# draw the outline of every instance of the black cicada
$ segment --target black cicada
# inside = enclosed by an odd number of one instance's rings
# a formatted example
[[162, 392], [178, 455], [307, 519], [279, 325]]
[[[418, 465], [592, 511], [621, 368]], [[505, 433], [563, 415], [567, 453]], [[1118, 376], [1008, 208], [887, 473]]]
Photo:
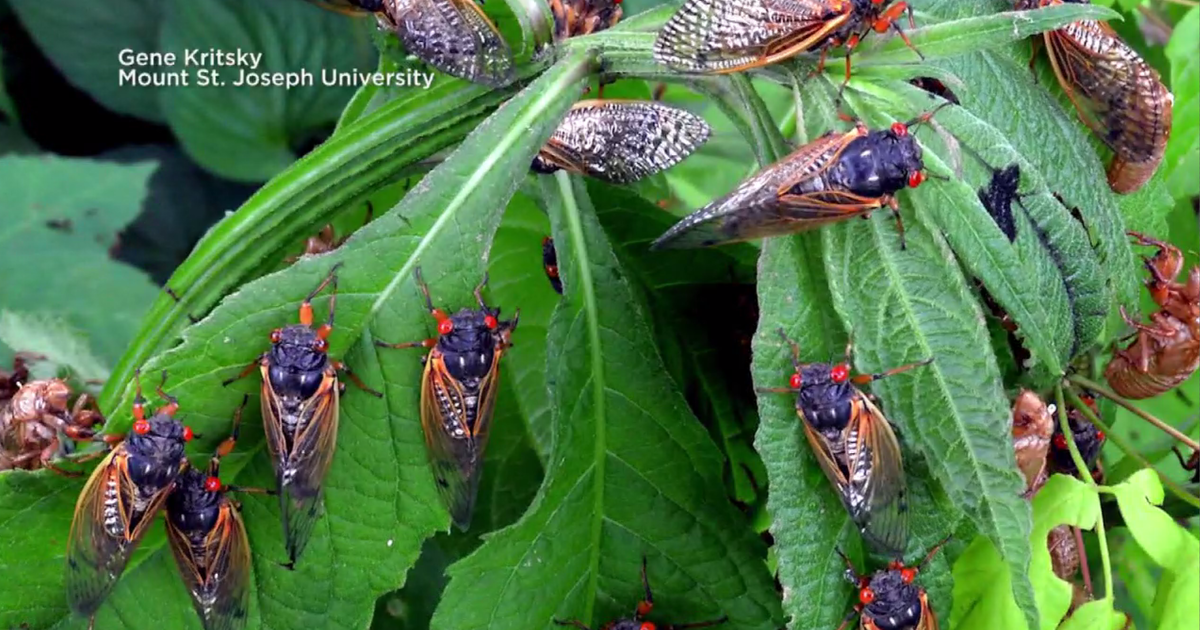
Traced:
[[893, 210], [900, 224], [895, 194], [906, 187], [918, 187], [925, 179], [922, 149], [910, 131], [912, 127], [929, 119], [937, 109], [906, 123], [896, 122], [886, 130], [871, 131], [859, 122], [852, 131], [827, 133], [741, 183], [734, 191], [685, 217], [652, 244], [652, 249], [702, 247], [810, 230], [832, 223], [866, 215], [885, 206]]
[[184, 454], [185, 443], [193, 438], [192, 430], [182, 425], [173, 417], [179, 408], [178, 400], [162, 391], [167, 377], [165, 370], [156, 393], [168, 403], [146, 418], [139, 373], [135, 373], [136, 393], [132, 409], [134, 420], [131, 433], [111, 451], [93, 472], [79, 498], [75, 509], [66, 556], [66, 592], [70, 608], [79, 615], [92, 616], [112, 590], [123, 571], [130, 556], [175, 485], [179, 474], [189, 466]]
[[837, 630], [843, 630], [856, 615], [860, 615], [860, 630], [938, 630], [939, 626], [936, 616], [929, 603], [926, 591], [915, 583], [917, 575], [949, 538], [946, 538], [933, 547], [919, 565], [911, 567], [905, 565], [900, 561], [892, 561], [886, 569], [880, 570], [869, 576], [859, 575], [848, 558], [839, 552], [847, 566], [846, 578], [859, 588], [858, 597], [859, 601]]
[[542, 245], [542, 260], [545, 273], [552, 287], [558, 294], [562, 295], [563, 291], [563, 286], [559, 271], [557, 260], [557, 255], [553, 239], [548, 236], [543, 238]]
[[[344, 364], [328, 357], [328, 339], [333, 329], [339, 263], [305, 299], [299, 309], [299, 324], [275, 329], [270, 333], [271, 349], [256, 359], [239, 375], [225, 381], [225, 385], [250, 374], [257, 366], [262, 374], [261, 405], [267, 445], [274, 465], [289, 563], [292, 567], [307, 544], [319, 512], [322, 483], [331, 465], [336, 445], [339, 397], [346, 386], [338, 380], [338, 372], [342, 371], [365, 391], [377, 396], [383, 395], [363, 385]], [[328, 285], [332, 286], [328, 317], [324, 324], [314, 329], [311, 300]]]
[[546, 174], [561, 169], [618, 184], [631, 183], [674, 166], [692, 153], [709, 138], [712, 131], [704, 119], [687, 111], [650, 101], [586, 100], [575, 104], [534, 159], [530, 168], [536, 172]]
[[[1096, 428], [1084, 415], [1081, 411], [1072, 407], [1068, 409], [1067, 416], [1075, 444], [1094, 478], [1102, 475], [1098, 458], [1106, 438], [1104, 432]], [[1049, 468], [1051, 473], [1063, 474], [1074, 477], [1078, 476], [1078, 469], [1070, 453], [1066, 437], [1062, 431], [1061, 423], [1055, 422], [1050, 451]], [[1094, 397], [1086, 393], [1081, 393], [1080, 398], [1093, 414], [1099, 416], [1099, 409]]]
[[451, 316], [434, 306], [428, 289], [418, 267], [415, 271], [416, 284], [424, 296], [427, 309], [437, 322], [438, 337], [410, 343], [390, 343], [375, 341], [378, 346], [392, 348], [428, 347], [431, 351], [423, 358], [424, 370], [422, 379], [420, 413], [430, 463], [438, 491], [456, 526], [465, 531], [469, 527], [483, 465], [483, 459], [499, 386], [499, 364], [503, 355], [511, 345], [511, 334], [518, 325], [519, 308], [511, 321], [497, 319], [501, 309], [488, 307], [480, 294], [487, 281], [486, 275], [474, 292], [479, 309], [464, 308]]
[[237, 506], [226, 494], [239, 489], [222, 485], [219, 476], [220, 459], [232, 451], [236, 443], [242, 410], [240, 406], [235, 415], [231, 436], [220, 445], [209, 462], [207, 475], [193, 467], [182, 473], [166, 503], [166, 525], [169, 545], [205, 630], [235, 630], [245, 627], [248, 613], [250, 577], [250, 550], [245, 527]]
[[908, 534], [906, 484], [899, 443], [888, 420], [868, 396], [852, 385], [863, 384], [929, 364], [932, 358], [879, 373], [851, 376], [849, 364], [851, 345], [847, 345], [845, 362], [835, 365], [820, 363], [802, 364], [799, 358], [799, 347], [780, 328], [779, 335], [791, 346], [795, 373], [791, 376], [788, 388], [762, 389], [758, 391], [796, 394], [796, 412], [800, 416], [806, 437], [819, 463], [867, 543], [873, 550], [890, 555], [901, 555], [906, 547]]
[[[641, 577], [645, 597], [636, 607], [632, 617], [619, 619], [608, 623], [601, 627], [601, 630], [663, 630], [679, 630], [709, 627], [723, 624], [729, 619], [725, 616], [714, 620], [684, 624], [657, 624], [643, 620], [652, 610], [654, 605], [653, 598], [646, 571], [646, 560], [644, 556], [642, 560]], [[580, 620], [561, 620], [555, 619], [554, 623], [561, 626], [572, 626], [585, 630], [591, 630]]]

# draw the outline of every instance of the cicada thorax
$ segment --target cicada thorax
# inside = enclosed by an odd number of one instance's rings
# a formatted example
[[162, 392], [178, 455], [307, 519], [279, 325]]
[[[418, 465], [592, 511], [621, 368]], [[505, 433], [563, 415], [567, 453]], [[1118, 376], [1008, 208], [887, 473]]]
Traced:
[[869, 599], [869, 603], [865, 602], [861, 614], [862, 627], [866, 630], [922, 630], [936, 626], [929, 625], [933, 612], [929, 609], [926, 592], [909, 577], [906, 582], [904, 569], [890, 569], [876, 572], [869, 580], [866, 587], [873, 594], [862, 599], [863, 594], [860, 590], [860, 600]]
[[561, 42], [571, 37], [596, 33], [612, 27], [621, 19], [623, 12], [620, 6], [622, 0], [550, 0], [550, 7], [554, 20], [555, 26], [554, 41]]
[[547, 235], [542, 242], [542, 259], [544, 272], [555, 292], [562, 295], [563, 291], [563, 287], [558, 266], [557, 255], [553, 239]]
[[704, 119], [690, 112], [651, 101], [599, 100], [584, 100], [574, 105], [532, 162], [531, 170], [547, 175], [561, 169], [618, 184], [631, 183], [674, 166], [692, 153], [710, 137], [712, 131]]
[[[1158, 74], [1104, 22], [1084, 20], [1071, 23], [1059, 29], [1045, 32], [1044, 36], [1052, 65], [1061, 85], [1076, 107], [1082, 119], [1115, 154], [1108, 170], [1109, 186], [1116, 192], [1124, 194], [1138, 190], [1154, 174], [1164, 154], [1172, 121], [1173, 96], [1163, 84]], [[1017, 0], [1015, 4], [1019, 10], [1068, 3], [1083, 3], [1087, 0]]]
[[902, 123], [883, 130], [872, 131], [849, 141], [823, 175], [829, 189], [841, 189], [862, 197], [879, 198], [884, 204], [896, 193], [906, 187], [916, 187], [924, 180], [923, 171], [922, 148]]
[[1048, 453], [1055, 426], [1048, 407], [1043, 399], [1032, 391], [1022, 390], [1014, 402], [1012, 410], [1012, 432], [1014, 452], [1017, 466], [1026, 481], [1026, 495], [1031, 496], [1045, 483]]

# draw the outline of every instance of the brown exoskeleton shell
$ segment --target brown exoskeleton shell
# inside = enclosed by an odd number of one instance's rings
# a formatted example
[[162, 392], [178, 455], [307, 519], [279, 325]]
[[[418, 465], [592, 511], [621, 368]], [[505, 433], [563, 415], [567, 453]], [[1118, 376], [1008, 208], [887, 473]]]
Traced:
[[96, 411], [86, 408], [91, 400], [87, 394], [81, 394], [72, 408], [69, 403], [72, 392], [68, 384], [60, 378], [33, 381], [23, 384], [4, 408], [0, 410], [0, 470], [17, 469], [34, 470], [46, 466], [60, 472], [51, 462], [61, 450], [59, 431], [73, 440], [91, 440], [94, 435], [93, 427], [103, 422], [103, 417]]
[[1047, 458], [1054, 429], [1054, 423], [1045, 401], [1032, 391], [1022, 390], [1013, 404], [1012, 431], [1014, 452], [1018, 467], [1026, 480], [1026, 495], [1033, 495], [1046, 481]]

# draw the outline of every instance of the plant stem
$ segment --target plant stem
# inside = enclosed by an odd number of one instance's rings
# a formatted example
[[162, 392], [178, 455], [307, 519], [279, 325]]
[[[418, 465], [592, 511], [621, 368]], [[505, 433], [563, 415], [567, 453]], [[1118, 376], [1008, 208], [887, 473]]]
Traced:
[[1066, 394], [1074, 407], [1080, 410], [1089, 421], [1105, 434], [1107, 439], [1111, 440], [1127, 455], [1133, 458], [1145, 467], [1154, 471], [1168, 490], [1193, 507], [1200, 509], [1200, 499], [1190, 493], [1176, 482], [1157, 470], [1133, 445], [1126, 441], [1124, 437], [1113, 432], [1080, 398], [1074, 391], [1067, 389]]
[[1128, 410], [1194, 450], [1200, 450], [1200, 443], [1194, 440], [1152, 415], [1137, 407], [1114, 392], [1084, 377], [1076, 375], [1068, 375], [1066, 380], [1102, 395]]
[[[1092, 476], [1074, 440], [1074, 434], [1070, 426], [1067, 413], [1062, 385], [1058, 383], [1055, 387], [1055, 392], [1060, 426], [1067, 443], [1070, 454], [1077, 468], [1077, 473], [1082, 480], [1097, 490], [1098, 486]], [[1095, 531], [1098, 539], [1105, 581], [1105, 594], [1104, 599], [1112, 599], [1112, 571], [1102, 511], [1098, 511]], [[1086, 552], [1081, 549], [1081, 554]]]

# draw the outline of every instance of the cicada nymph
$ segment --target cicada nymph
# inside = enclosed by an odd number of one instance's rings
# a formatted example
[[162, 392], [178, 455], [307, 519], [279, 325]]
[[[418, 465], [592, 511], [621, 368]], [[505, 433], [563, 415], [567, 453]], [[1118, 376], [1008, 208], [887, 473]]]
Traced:
[[692, 153], [709, 138], [712, 131], [704, 119], [690, 112], [651, 101], [585, 100], [574, 105], [533, 160], [531, 167], [537, 173], [551, 173], [560, 169], [618, 184], [631, 183], [674, 166]]
[[[1157, 72], [1117, 35], [1104, 21], [1081, 20], [1043, 34], [1053, 69], [1067, 95], [1075, 106], [1082, 121], [1116, 154], [1108, 168], [1108, 181], [1113, 191], [1124, 194], [1138, 190], [1149, 180], [1163, 158], [1172, 122], [1173, 96], [1163, 84]], [[1082, 3], [1087, 0], [1015, 0], [1016, 9], [1030, 9], [1067, 3]]]
[[854, 386], [908, 371], [929, 364], [933, 359], [912, 363], [880, 373], [851, 376], [849, 362], [852, 345], [847, 344], [845, 362], [834, 365], [823, 363], [801, 364], [798, 345], [780, 329], [779, 334], [791, 347], [794, 370], [788, 388], [760, 389], [760, 392], [790, 393], [796, 396], [796, 410], [813, 453], [866, 542], [873, 551], [894, 556], [904, 553], [908, 538], [908, 518], [907, 491], [900, 446], [890, 422], [868, 396]]
[[[659, 630], [678, 630], [704, 628], [724, 624], [728, 619], [727, 615], [714, 620], [681, 624], [657, 624], [644, 620], [652, 611], [654, 606], [653, 595], [647, 577], [646, 560], [643, 555], [641, 571], [641, 580], [644, 592], [644, 597], [635, 608], [632, 616], [628, 618], [622, 618], [606, 623], [600, 630]], [[573, 626], [582, 630], [591, 630], [580, 620], [564, 620], [554, 619], [554, 624], [562, 626]]]
[[[139, 371], [136, 375], [136, 393], [132, 409], [134, 420], [131, 433], [110, 452], [93, 472], [78, 499], [70, 532], [66, 556], [65, 580], [68, 604], [75, 613], [91, 617], [111, 592], [137, 545], [175, 485], [179, 474], [189, 466], [184, 454], [185, 442], [192, 440], [193, 432], [173, 418], [179, 408], [178, 400], [163, 391], [167, 373], [155, 392], [168, 403], [146, 418]], [[119, 436], [106, 436], [106, 441], [117, 441]]]
[[[274, 329], [270, 334], [271, 348], [248, 365], [239, 375], [224, 381], [224, 386], [246, 376], [258, 368], [262, 376], [261, 406], [267, 445], [274, 466], [289, 567], [293, 567], [306, 546], [319, 515], [322, 485], [334, 457], [339, 417], [339, 398], [346, 385], [339, 381], [338, 373], [343, 372], [363, 390], [376, 396], [383, 395], [363, 385], [344, 363], [330, 359], [328, 339], [333, 330], [339, 263], [330, 270], [328, 275], [303, 301], [299, 310], [299, 324]], [[332, 288], [327, 322], [315, 328], [311, 300], [330, 284]]]
[[872, 131], [860, 123], [848, 132], [830, 132], [805, 145], [741, 183], [734, 191], [683, 218], [652, 244], [652, 249], [703, 247], [812, 230], [828, 224], [866, 215], [885, 206], [893, 209], [903, 238], [895, 194], [906, 187], [916, 188], [926, 180], [921, 147], [910, 131], [913, 127], [932, 118], [937, 109], [906, 123], [896, 122], [887, 129]]
[[517, 328], [519, 309], [509, 321], [499, 320], [500, 309], [486, 306], [481, 293], [487, 281], [487, 275], [474, 291], [478, 309], [464, 308], [451, 316], [435, 306], [418, 267], [414, 273], [417, 285], [424, 297], [427, 310], [437, 322], [437, 337], [409, 343], [389, 343], [376, 340], [377, 346], [392, 348], [428, 348], [429, 352], [423, 359], [424, 369], [421, 386], [420, 413], [429, 461], [439, 494], [457, 527], [465, 531], [469, 527], [483, 466], [483, 460], [498, 391], [500, 361], [511, 344], [511, 333]]

